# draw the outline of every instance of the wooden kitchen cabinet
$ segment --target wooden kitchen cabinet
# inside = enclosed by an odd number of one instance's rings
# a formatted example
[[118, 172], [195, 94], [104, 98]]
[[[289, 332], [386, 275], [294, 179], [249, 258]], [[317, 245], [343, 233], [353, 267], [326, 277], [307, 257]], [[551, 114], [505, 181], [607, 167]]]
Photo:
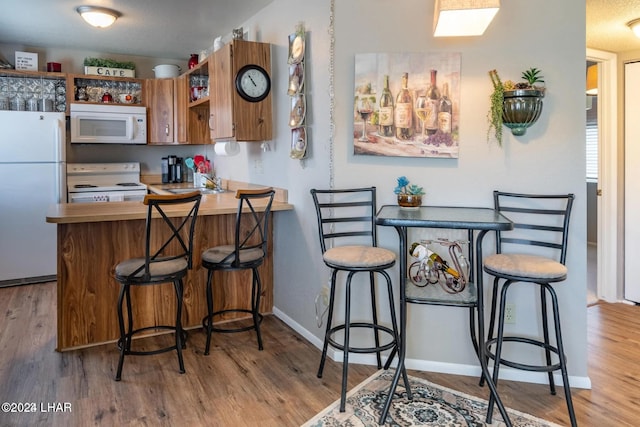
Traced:
[[250, 102], [240, 97], [235, 86], [235, 78], [238, 71], [243, 67], [250, 64], [259, 65], [271, 75], [270, 45], [266, 43], [255, 42], [242, 40], [233, 40], [209, 56], [209, 74], [210, 80], [209, 101], [210, 115], [209, 122], [211, 140], [263, 141], [272, 139], [272, 98], [271, 93], [264, 99], [258, 102]]
[[174, 103], [175, 79], [171, 78], [159, 78], [155, 79], [147, 79], [145, 82], [147, 98], [148, 116], [148, 143], [154, 145], [173, 144], [178, 143], [178, 134], [176, 130], [176, 126], [177, 118]]
[[[191, 144], [210, 144], [211, 142], [209, 131], [210, 99], [208, 90], [209, 86], [209, 73], [208, 60], [204, 60], [181, 76], [177, 93], [178, 110], [181, 123], [184, 123], [186, 138]], [[196, 93], [192, 92], [192, 87], [200, 88]], [[193, 94], [197, 95], [197, 97], [192, 97]]]
[[205, 144], [210, 143], [208, 127], [209, 108], [208, 101], [190, 102], [190, 74], [186, 73], [176, 78], [150, 79], [146, 81], [147, 104], [148, 108], [149, 144], [154, 145], [185, 144]]

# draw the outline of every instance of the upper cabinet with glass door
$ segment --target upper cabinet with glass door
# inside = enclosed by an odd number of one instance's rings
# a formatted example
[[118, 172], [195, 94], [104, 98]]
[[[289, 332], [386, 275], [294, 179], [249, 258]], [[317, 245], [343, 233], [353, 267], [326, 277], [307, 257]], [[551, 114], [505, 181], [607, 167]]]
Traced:
[[0, 69], [0, 110], [59, 112], [67, 112], [66, 83], [66, 73], [46, 72]]

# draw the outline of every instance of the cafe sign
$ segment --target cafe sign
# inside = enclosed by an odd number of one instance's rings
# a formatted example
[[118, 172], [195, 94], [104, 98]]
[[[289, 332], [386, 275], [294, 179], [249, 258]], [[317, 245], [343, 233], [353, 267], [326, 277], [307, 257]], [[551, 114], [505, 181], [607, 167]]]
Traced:
[[94, 75], [106, 77], [135, 77], [135, 70], [118, 68], [103, 67], [89, 66], [85, 66], [85, 75]]

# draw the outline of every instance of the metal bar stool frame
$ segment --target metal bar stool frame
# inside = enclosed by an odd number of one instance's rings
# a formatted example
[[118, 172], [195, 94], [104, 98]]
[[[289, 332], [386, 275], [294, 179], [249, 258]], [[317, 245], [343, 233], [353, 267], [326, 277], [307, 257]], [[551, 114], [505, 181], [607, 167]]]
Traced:
[[[572, 400], [561, 330], [560, 316], [557, 295], [552, 284], [566, 280], [566, 271], [565, 267], [570, 217], [575, 194], [539, 195], [493, 191], [495, 209], [506, 216], [515, 215], [520, 219], [509, 218], [514, 222], [514, 230], [527, 230], [532, 235], [511, 237], [512, 232], [497, 232], [496, 244], [497, 254], [487, 257], [484, 264], [484, 272], [494, 276], [490, 320], [486, 350], [487, 356], [494, 360], [493, 381], [497, 386], [500, 364], [516, 369], [538, 372], [547, 372], [551, 394], [556, 395], [553, 371], [561, 370], [565, 397], [572, 427], [577, 425]], [[540, 298], [543, 334], [543, 340], [520, 336], [504, 336], [504, 327], [507, 293], [511, 285], [517, 282], [533, 283], [540, 287]], [[516, 342], [544, 348], [546, 365], [537, 365], [521, 363], [501, 358], [504, 342]], [[505, 245], [529, 245], [554, 249], [558, 252], [558, 261], [544, 257], [531, 258], [526, 255], [516, 255], [502, 251]], [[518, 200], [531, 201], [533, 205], [555, 200], [565, 205], [562, 209], [546, 207], [522, 207]], [[524, 264], [546, 262], [550, 270], [545, 274], [527, 273]], [[555, 338], [555, 346], [550, 342], [549, 323], [547, 305], [547, 293], [551, 301]], [[544, 224], [535, 219], [542, 216], [559, 218], [560, 226]], [[491, 419], [495, 399], [491, 395], [488, 408], [488, 419]], [[499, 304], [497, 336], [493, 336], [496, 318], [496, 307], [498, 300]], [[512, 264], [504, 265], [504, 254], [521, 258], [511, 258]], [[552, 352], [559, 358], [557, 363], [552, 363]], [[519, 273], [513, 268], [515, 264], [519, 264], [516, 268], [524, 271]], [[501, 280], [503, 281], [499, 300], [498, 295]], [[490, 351], [495, 345], [495, 352]]]
[[[383, 368], [388, 369], [400, 341], [395, 310], [392, 282], [386, 270], [394, 266], [396, 261], [396, 253], [377, 246], [377, 233], [375, 221], [376, 205], [376, 187], [322, 190], [313, 188], [311, 192], [317, 216], [320, 244], [324, 262], [331, 270], [330, 299], [322, 353], [317, 378], [322, 377], [329, 345], [343, 352], [343, 368], [340, 407], [340, 413], [345, 411], [348, 372], [349, 353], [375, 353], [378, 369], [382, 368], [382, 351], [393, 349]], [[372, 315], [372, 322], [351, 322], [351, 286], [353, 277], [358, 273], [368, 273]], [[376, 296], [376, 274], [380, 274], [386, 281], [392, 328], [379, 324]], [[345, 294], [345, 318], [344, 323], [333, 326], [334, 307], [336, 298], [337, 277], [340, 272], [346, 273]], [[374, 347], [359, 347], [350, 345], [350, 328], [359, 328], [372, 329], [374, 333]], [[381, 345], [380, 332], [392, 337], [391, 341]], [[333, 336], [340, 331], [344, 332], [343, 342], [338, 342]], [[336, 241], [349, 241], [350, 245], [334, 246]], [[346, 229], [345, 224], [356, 225], [354, 229]], [[404, 381], [408, 386], [408, 378], [404, 372]], [[335, 226], [340, 226], [340, 230], [335, 230]], [[377, 258], [374, 262], [368, 257]], [[336, 195], [341, 200], [335, 201]], [[362, 210], [369, 211], [362, 215]], [[353, 243], [354, 239], [358, 240], [357, 244]]]
[[[147, 195], [143, 202], [148, 208], [146, 217], [144, 258], [134, 258], [120, 262], [115, 269], [115, 278], [121, 283], [117, 309], [120, 337], [117, 343], [120, 353], [115, 381], [121, 380], [125, 355], [153, 355], [176, 350], [179, 364], [179, 373], [185, 373], [182, 351], [186, 342], [186, 334], [182, 327], [183, 279], [192, 266], [193, 237], [201, 198], [200, 192], [196, 191], [179, 195]], [[154, 325], [134, 329], [130, 287], [155, 285], [169, 282], [173, 283], [177, 301], [175, 325]], [[135, 335], [145, 331], [165, 329], [175, 331], [175, 345], [148, 351], [132, 350], [132, 340]], [[188, 213], [180, 218], [171, 218], [165, 211], [166, 206], [185, 205], [189, 207]], [[169, 237], [163, 240], [157, 235], [162, 229], [169, 232]], [[154, 219], [158, 217], [162, 220], [156, 230], [153, 225]], [[126, 307], [127, 316], [126, 327], [123, 310], [123, 302]], [[153, 242], [158, 242], [157, 249]]]
[[[204, 354], [209, 355], [212, 332], [231, 333], [255, 330], [257, 338], [259, 350], [263, 350], [263, 344], [260, 326], [263, 316], [259, 311], [262, 288], [258, 267], [262, 265], [267, 254], [270, 212], [275, 193], [272, 187], [257, 189], [238, 189], [235, 198], [239, 199], [235, 222], [234, 244], [218, 246], [206, 249], [202, 255], [202, 266], [208, 270], [207, 276], [206, 293], [208, 314], [202, 319], [202, 324], [207, 336]], [[213, 276], [215, 271], [247, 270], [252, 269], [251, 302], [251, 309], [231, 308], [214, 311]], [[227, 313], [251, 313], [252, 321], [251, 325], [239, 327], [225, 326], [213, 326], [213, 318]], [[264, 208], [257, 209], [257, 201], [266, 201]]]

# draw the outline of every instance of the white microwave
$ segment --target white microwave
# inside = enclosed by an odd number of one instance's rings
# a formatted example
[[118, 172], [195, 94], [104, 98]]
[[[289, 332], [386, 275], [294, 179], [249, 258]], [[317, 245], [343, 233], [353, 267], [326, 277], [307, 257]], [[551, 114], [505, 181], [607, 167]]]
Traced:
[[83, 104], [71, 103], [70, 108], [70, 117], [71, 143], [114, 144], [147, 144], [147, 128], [146, 107], [137, 106], [115, 105]]

